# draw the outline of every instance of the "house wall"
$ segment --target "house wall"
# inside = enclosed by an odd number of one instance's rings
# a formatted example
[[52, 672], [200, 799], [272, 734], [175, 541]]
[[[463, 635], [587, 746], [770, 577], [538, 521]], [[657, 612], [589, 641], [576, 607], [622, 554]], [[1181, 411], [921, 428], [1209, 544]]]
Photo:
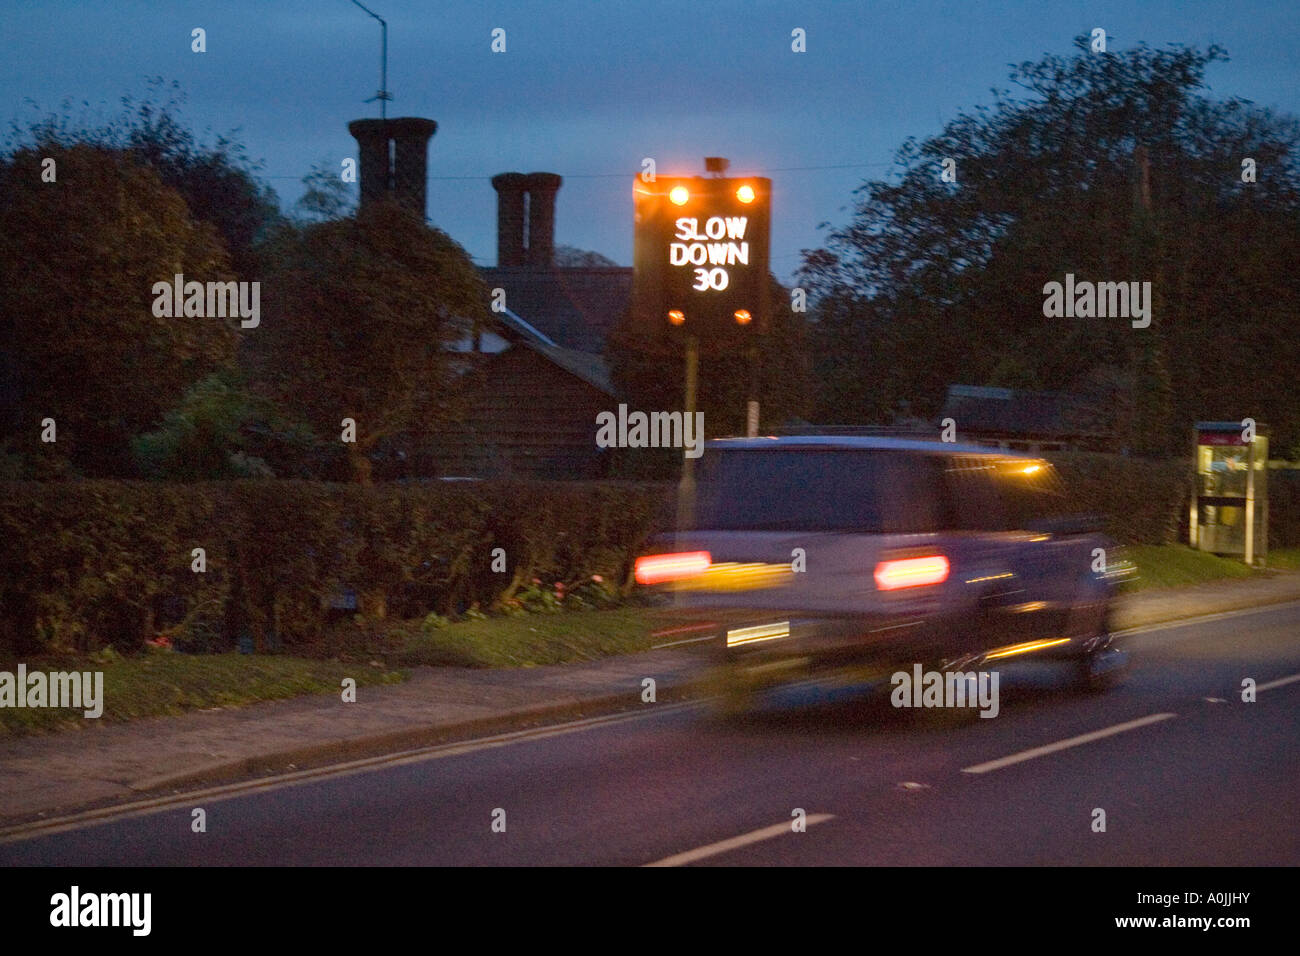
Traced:
[[606, 458], [595, 445], [596, 414], [617, 408], [610, 396], [523, 346], [516, 346], [485, 358], [476, 374], [464, 423], [438, 437], [436, 471], [447, 476], [566, 478], [600, 477]]

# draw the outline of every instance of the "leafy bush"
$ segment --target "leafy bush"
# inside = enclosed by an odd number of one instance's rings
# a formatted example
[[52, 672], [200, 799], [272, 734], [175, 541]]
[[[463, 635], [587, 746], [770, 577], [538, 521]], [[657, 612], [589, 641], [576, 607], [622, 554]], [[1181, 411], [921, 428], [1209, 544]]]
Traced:
[[1187, 507], [1193, 484], [1190, 459], [1154, 459], [1097, 453], [1070, 452], [1048, 454], [1060, 474], [1078, 511], [1101, 514], [1106, 517], [1106, 533], [1122, 544], [1165, 544], [1180, 540], [1180, 529], [1185, 526]]
[[1300, 469], [1271, 470], [1268, 483], [1269, 505], [1269, 548], [1279, 548], [1300, 546]]
[[[557, 582], [549, 596], [580, 586], [574, 606], [601, 606], [590, 577], [610, 582], [614, 598], [631, 589], [631, 562], [653, 528], [666, 489], [656, 485], [533, 482], [358, 486], [315, 482], [250, 480], [185, 484], [110, 481], [0, 482], [0, 658], [43, 652], [85, 654], [111, 645], [120, 651], [139, 651], [146, 641], [164, 636], [180, 651], [226, 650], [247, 636], [263, 651], [320, 639], [337, 597], [353, 590], [362, 620], [448, 618], [519, 602], [541, 610], [548, 600], [526, 589], [533, 579]], [[195, 572], [195, 548], [204, 549], [205, 571]], [[493, 570], [497, 547], [505, 551], [504, 571]]]
[[[118, 481], [0, 482], [0, 660], [38, 653], [87, 654], [109, 648], [128, 653], [163, 635], [179, 651], [227, 650], [249, 637], [261, 651], [320, 640], [340, 594], [356, 593], [359, 628], [383, 619], [406, 619], [435, 631], [442, 621], [481, 617], [483, 608], [513, 613], [610, 607], [631, 593], [633, 559], [665, 517], [670, 486], [613, 482], [478, 482], [364, 486], [302, 481], [250, 480], [180, 484]], [[1121, 543], [1160, 544], [1178, 540], [1191, 486], [1189, 463], [1095, 454], [1052, 454], [1080, 510], [1107, 514], [1107, 531]], [[1270, 488], [1270, 537], [1274, 547], [1300, 544], [1300, 482], [1274, 472]], [[205, 572], [193, 571], [195, 548], [204, 548]], [[505, 550], [505, 571], [495, 570], [496, 548]]]

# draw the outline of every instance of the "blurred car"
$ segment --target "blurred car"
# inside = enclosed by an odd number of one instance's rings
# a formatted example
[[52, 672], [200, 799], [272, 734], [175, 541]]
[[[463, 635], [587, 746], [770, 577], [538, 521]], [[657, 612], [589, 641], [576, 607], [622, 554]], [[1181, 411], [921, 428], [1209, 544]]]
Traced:
[[828, 672], [877, 673], [915, 662], [940, 670], [968, 671], [1015, 657], [1035, 655], [1071, 661], [1083, 686], [1102, 689], [1123, 672], [1126, 657], [1114, 647], [1108, 619], [1119, 576], [1115, 543], [1100, 533], [1100, 518], [1077, 514], [1052, 464], [1040, 458], [979, 447], [892, 438], [815, 436], [712, 440], [701, 460], [694, 515], [687, 529], [655, 539], [634, 568], [639, 584], [672, 593], [675, 612], [716, 633], [715, 650], [727, 676], [750, 688]]

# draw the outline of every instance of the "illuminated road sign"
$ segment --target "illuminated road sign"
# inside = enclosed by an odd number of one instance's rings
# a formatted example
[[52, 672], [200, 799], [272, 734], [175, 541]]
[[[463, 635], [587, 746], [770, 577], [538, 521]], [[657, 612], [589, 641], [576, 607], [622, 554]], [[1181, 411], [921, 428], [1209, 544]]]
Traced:
[[765, 330], [770, 307], [769, 258], [771, 181], [763, 177], [661, 177], [649, 183], [635, 179], [635, 226], [633, 307], [640, 329], [674, 330], [699, 337], [702, 343], [723, 347], [743, 342], [748, 336]]

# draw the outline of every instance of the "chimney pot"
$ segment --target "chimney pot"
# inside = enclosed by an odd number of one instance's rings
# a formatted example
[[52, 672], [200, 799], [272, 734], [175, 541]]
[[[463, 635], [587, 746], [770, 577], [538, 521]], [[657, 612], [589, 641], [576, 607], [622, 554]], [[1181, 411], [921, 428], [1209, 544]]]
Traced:
[[498, 195], [498, 267], [517, 267], [525, 264], [524, 234], [524, 199], [527, 177], [518, 172], [506, 172], [493, 177], [491, 182]]
[[527, 263], [534, 268], [550, 268], [554, 262], [555, 232], [555, 210], [556, 194], [562, 183], [562, 177], [554, 173], [536, 172], [526, 177], [529, 197], [528, 218], [528, 236], [526, 258]]
[[363, 119], [349, 123], [348, 128], [358, 143], [360, 159], [360, 205], [364, 208], [373, 202], [391, 198], [423, 219], [427, 216], [427, 145], [437, 129], [436, 121], [416, 117], [401, 117], [390, 119]]

